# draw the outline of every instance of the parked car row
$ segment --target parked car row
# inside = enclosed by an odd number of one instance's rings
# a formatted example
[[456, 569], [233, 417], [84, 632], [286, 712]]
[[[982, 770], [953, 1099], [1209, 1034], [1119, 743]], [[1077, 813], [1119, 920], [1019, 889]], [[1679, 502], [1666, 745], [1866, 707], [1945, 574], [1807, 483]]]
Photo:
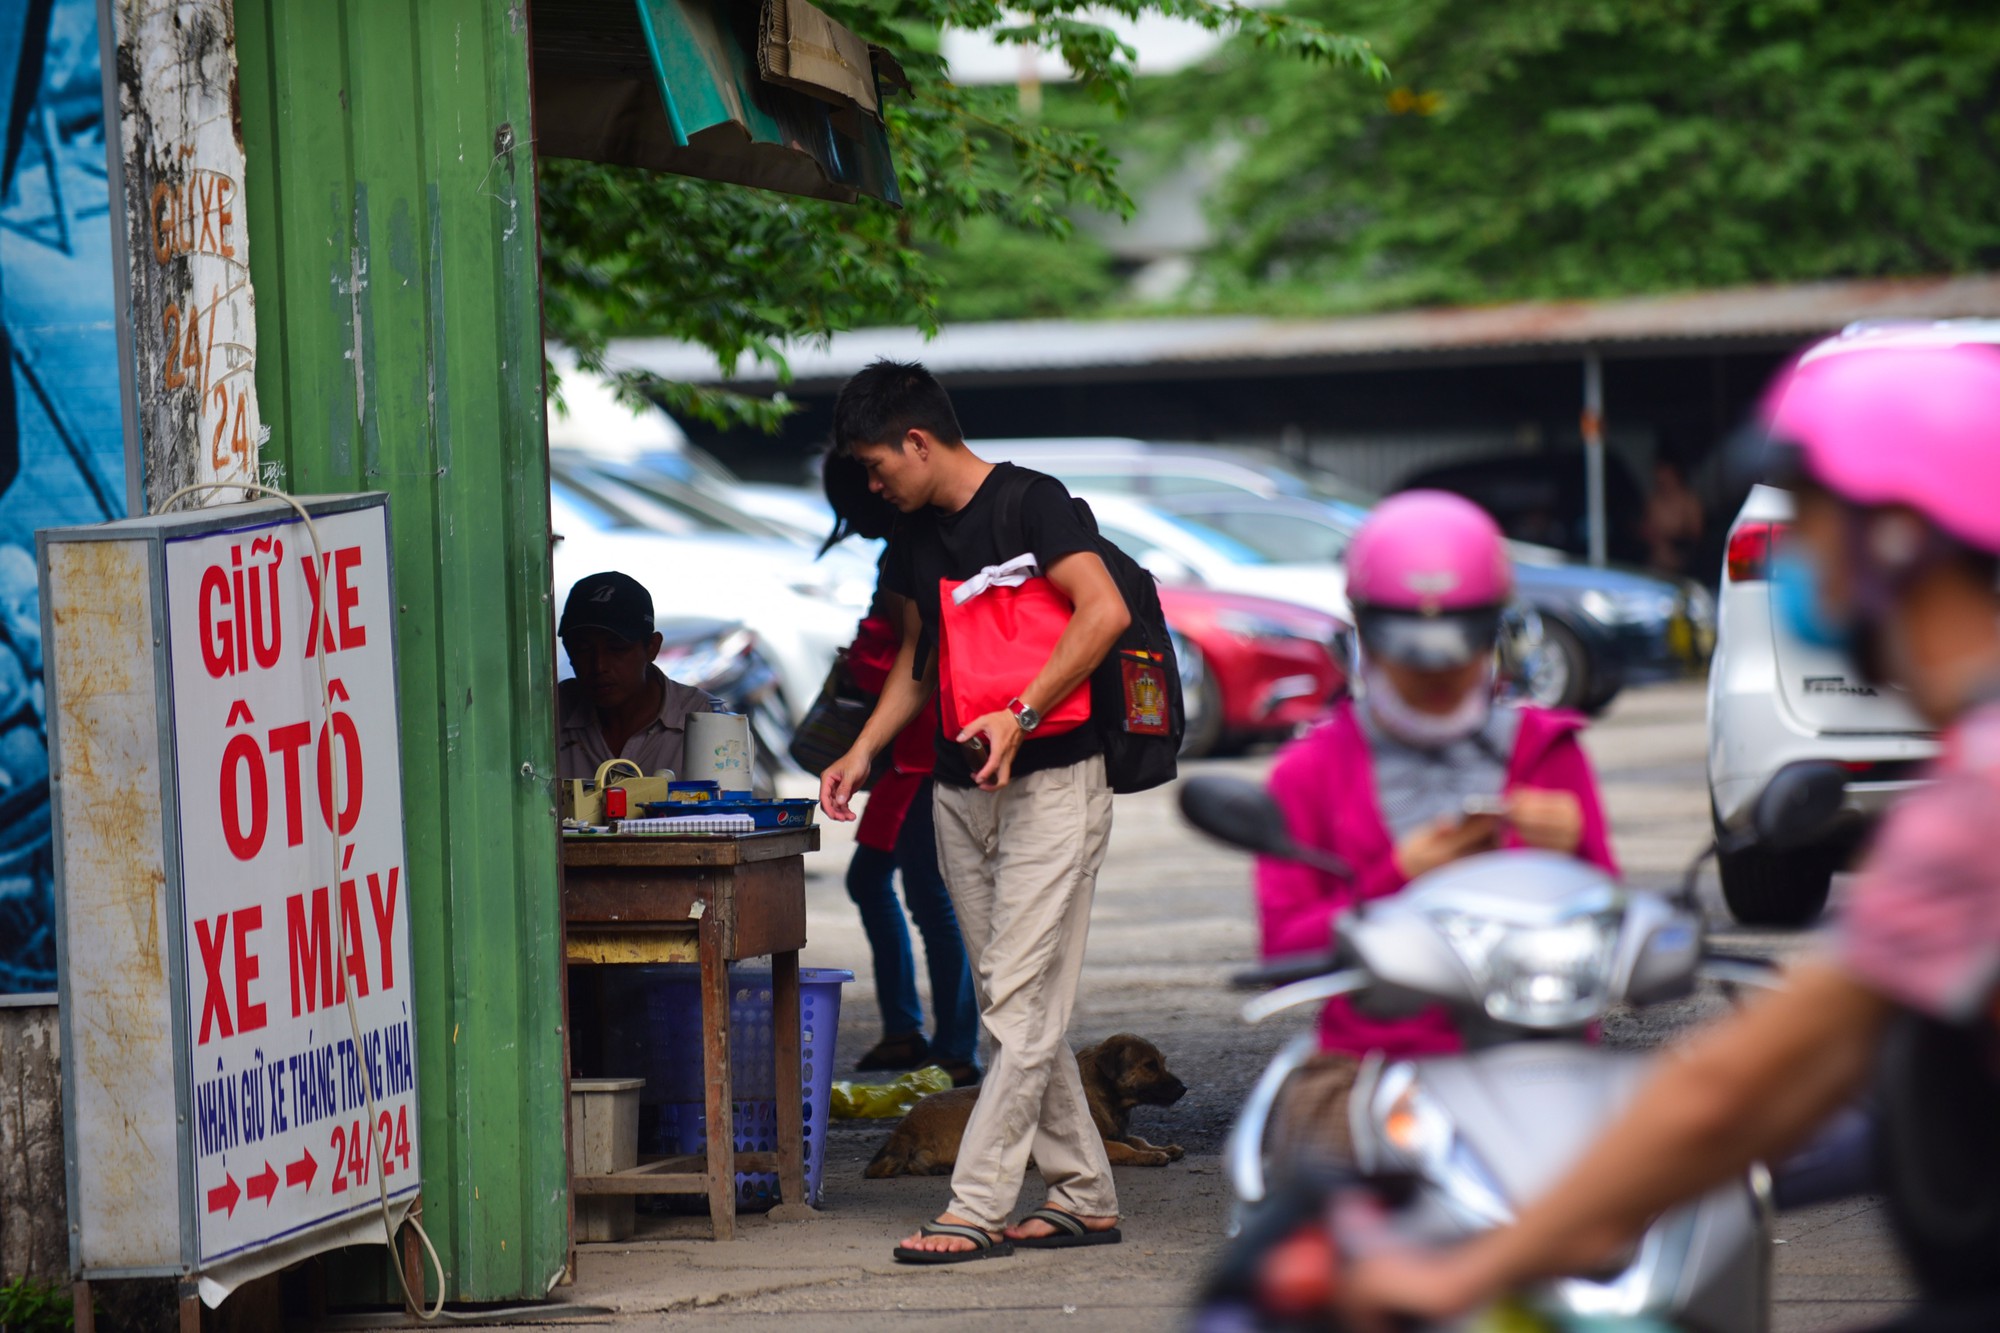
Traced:
[[[979, 441], [981, 454], [1050, 472], [1090, 503], [1103, 532], [1161, 579], [1167, 616], [1185, 651], [1191, 756], [1291, 734], [1325, 714], [1345, 687], [1352, 649], [1343, 559], [1347, 544], [1376, 497], [1324, 475], [1306, 474], [1274, 454], [1108, 439]], [[728, 619], [745, 626], [774, 670], [783, 709], [796, 719], [811, 700], [835, 651], [848, 640], [872, 590], [879, 544], [853, 542], [818, 556], [833, 517], [817, 489], [746, 483], [658, 423], [623, 433], [586, 387], [584, 431], [568, 426], [552, 456], [559, 592], [583, 572], [619, 562], [660, 591], [663, 616]], [[1632, 682], [1680, 672], [1705, 655], [1713, 639], [1713, 599], [1702, 589], [1627, 570], [1581, 567], [1554, 550], [1516, 546], [1520, 600], [1508, 636], [1514, 689], [1539, 703], [1594, 711]]]
[[[981, 441], [982, 452], [1050, 471], [1090, 498], [1106, 525], [1132, 538], [1128, 548], [1165, 581], [1189, 581], [1305, 602], [1336, 615], [1348, 614], [1339, 562], [1374, 497], [1331, 479], [1303, 474], [1274, 456], [1088, 438], [1058, 441]], [[1549, 548], [1513, 543], [1520, 602], [1535, 613], [1542, 637], [1522, 692], [1541, 704], [1597, 712], [1628, 684], [1680, 675], [1705, 658], [1714, 640], [1714, 596], [1697, 585], [1623, 568], [1593, 569]]]

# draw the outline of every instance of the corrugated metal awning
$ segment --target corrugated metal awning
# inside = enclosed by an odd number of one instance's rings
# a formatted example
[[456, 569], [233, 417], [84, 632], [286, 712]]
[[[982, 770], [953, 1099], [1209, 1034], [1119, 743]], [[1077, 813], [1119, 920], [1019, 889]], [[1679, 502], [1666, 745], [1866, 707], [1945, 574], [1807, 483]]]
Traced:
[[695, 176], [850, 204], [863, 195], [901, 204], [879, 102], [875, 51], [804, 0], [535, 0], [532, 38], [537, 151], [541, 153]]
[[[797, 391], [837, 384], [877, 357], [918, 360], [961, 384], [1240, 376], [1575, 357], [1592, 348], [1611, 355], [1684, 355], [1710, 351], [1781, 351], [1860, 320], [1925, 320], [1966, 316], [2000, 316], [2000, 275], [1979, 275], [1746, 287], [1594, 301], [1530, 302], [1317, 319], [1237, 317], [999, 322], [952, 324], [932, 340], [915, 329], [874, 329], [838, 334], [825, 345], [803, 344], [786, 348]], [[706, 348], [666, 340], [614, 340], [610, 362], [679, 380], [711, 384], [721, 379]], [[776, 382], [771, 369], [746, 357], [735, 369], [737, 384], [756, 389]]]

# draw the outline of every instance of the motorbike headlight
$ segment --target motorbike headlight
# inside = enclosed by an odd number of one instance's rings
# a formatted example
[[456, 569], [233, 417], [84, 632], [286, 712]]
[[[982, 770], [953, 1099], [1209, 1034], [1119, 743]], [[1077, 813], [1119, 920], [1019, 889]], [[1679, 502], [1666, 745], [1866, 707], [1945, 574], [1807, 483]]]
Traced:
[[1600, 1017], [1607, 1006], [1610, 968], [1621, 917], [1618, 913], [1584, 914], [1545, 924], [1506, 924], [1486, 918], [1449, 913], [1439, 915], [1438, 924], [1485, 996], [1485, 1008], [1493, 1020], [1533, 1029], [1567, 1029]]
[[1533, 1027], [1567, 1027], [1596, 1017], [1606, 1008], [1609, 966], [1616, 937], [1615, 922], [1587, 915], [1554, 925], [1509, 931], [1494, 948], [1489, 959], [1487, 1009], [1495, 1020]]

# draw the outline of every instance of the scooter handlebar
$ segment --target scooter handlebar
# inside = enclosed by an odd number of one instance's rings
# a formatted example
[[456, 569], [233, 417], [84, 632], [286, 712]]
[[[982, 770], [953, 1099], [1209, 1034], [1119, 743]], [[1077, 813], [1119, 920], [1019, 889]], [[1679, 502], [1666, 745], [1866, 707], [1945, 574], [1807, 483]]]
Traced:
[[1341, 964], [1335, 953], [1328, 951], [1318, 951], [1311, 953], [1287, 955], [1268, 960], [1256, 967], [1235, 973], [1230, 978], [1231, 987], [1238, 990], [1265, 990], [1324, 975], [1339, 970]]

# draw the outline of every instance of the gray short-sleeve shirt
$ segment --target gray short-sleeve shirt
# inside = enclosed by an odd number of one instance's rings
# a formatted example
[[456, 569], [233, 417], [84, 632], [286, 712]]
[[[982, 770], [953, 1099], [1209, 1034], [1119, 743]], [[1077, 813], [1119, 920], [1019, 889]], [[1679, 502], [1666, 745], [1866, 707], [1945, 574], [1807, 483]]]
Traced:
[[683, 773], [686, 719], [691, 713], [724, 711], [719, 700], [701, 689], [670, 680], [657, 666], [648, 666], [649, 673], [665, 684], [660, 715], [628, 739], [620, 752], [614, 756], [600, 728], [595, 709], [584, 689], [573, 677], [558, 684], [558, 771], [562, 779], [593, 779], [601, 764], [613, 758], [630, 759], [648, 776], [663, 770]]

